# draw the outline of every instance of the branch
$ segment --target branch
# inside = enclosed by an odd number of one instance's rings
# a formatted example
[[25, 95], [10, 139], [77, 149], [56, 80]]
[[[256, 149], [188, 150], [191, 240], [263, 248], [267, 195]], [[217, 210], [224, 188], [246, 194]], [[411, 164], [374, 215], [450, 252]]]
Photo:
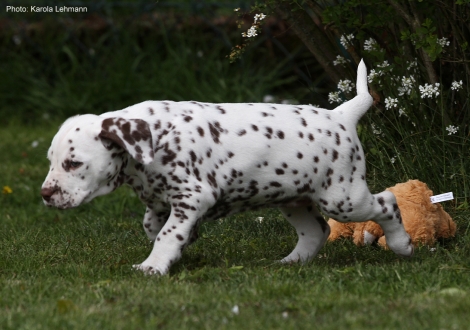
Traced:
[[305, 11], [300, 9], [293, 11], [291, 7], [287, 2], [281, 0], [275, 2], [274, 5], [279, 13], [290, 23], [293, 29], [326, 72], [330, 80], [336, 84], [344, 75], [335, 68], [332, 64], [333, 60], [336, 58], [336, 54], [329, 39], [325, 36], [325, 32], [320, 29], [318, 25], [314, 23], [311, 17]]

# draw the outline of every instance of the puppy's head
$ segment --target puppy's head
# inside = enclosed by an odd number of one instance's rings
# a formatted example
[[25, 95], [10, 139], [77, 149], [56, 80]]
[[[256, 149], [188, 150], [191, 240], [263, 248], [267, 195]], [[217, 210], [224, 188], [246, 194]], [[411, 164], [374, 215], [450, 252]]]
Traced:
[[123, 165], [129, 157], [145, 165], [153, 161], [152, 139], [148, 124], [141, 119], [105, 118], [94, 115], [83, 115], [70, 118], [62, 125], [53, 139], [47, 155], [50, 162], [49, 172], [42, 186], [41, 193], [45, 205], [62, 209], [75, 207], [96, 197], [111, 192], [120, 185], [119, 174]]

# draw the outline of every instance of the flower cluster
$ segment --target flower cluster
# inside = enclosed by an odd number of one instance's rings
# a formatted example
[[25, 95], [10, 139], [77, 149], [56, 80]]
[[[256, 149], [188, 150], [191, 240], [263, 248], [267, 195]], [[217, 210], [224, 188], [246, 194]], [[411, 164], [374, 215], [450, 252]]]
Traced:
[[253, 25], [253, 26], [250, 27], [247, 31], [248, 32], [243, 32], [242, 35], [244, 37], [248, 37], [248, 38], [257, 36], [257, 27]]
[[412, 76], [408, 77], [403, 76], [401, 81], [402, 85], [401, 87], [398, 87], [399, 96], [401, 96], [406, 95], [404, 94], [410, 95], [416, 81], [415, 80], [413, 76], [411, 75]]
[[352, 40], [355, 38], [353, 34], [348, 34], [350, 35], [342, 35], [340, 38], [340, 42], [343, 47], [347, 49], [349, 47], [352, 45]]
[[450, 45], [450, 41], [448, 41], [448, 39], [444, 37], [442, 38], [437, 40], [439, 45], [442, 47], [448, 46]]
[[364, 50], [369, 51], [383, 51], [382, 47], [381, 49], [380, 47], [376, 40], [372, 38], [370, 38], [364, 42]]
[[368, 83], [372, 83], [376, 78], [382, 76], [383, 74], [383, 72], [379, 71], [378, 73], [375, 69], [371, 69], [369, 74], [367, 78], [368, 79]]
[[[253, 38], [257, 36], [260, 29], [260, 22], [267, 17], [262, 13], [254, 15], [254, 21], [251, 27], [247, 31], [242, 33], [242, 37], [249, 39], [246, 42], [240, 45], [235, 45], [232, 49], [228, 57], [231, 63], [234, 62], [241, 57], [244, 52], [246, 48], [250, 43]], [[238, 13], [241, 8], [237, 8], [233, 10]], [[241, 27], [242, 23], [241, 21], [238, 21], [239, 27]], [[242, 16], [241, 14], [238, 15]]]
[[377, 65], [378, 68], [385, 68], [390, 66], [390, 65], [387, 60], [382, 63]]
[[345, 93], [350, 92], [352, 91], [355, 85], [355, 84], [350, 81], [352, 80], [346, 79], [344, 80], [340, 80], [338, 84], [338, 89], [343, 92]]
[[252, 26], [245, 32], [242, 33], [242, 36], [245, 37], [249, 38], [254, 37], [258, 35], [259, 23], [261, 21], [267, 16], [265, 15], [261, 13], [262, 14], [256, 14], [254, 17], [254, 22]]
[[451, 89], [454, 90], [458, 91], [459, 90], [462, 88], [463, 84], [462, 80], [459, 81], [461, 82], [456, 81], [452, 82]]
[[380, 135], [382, 134], [382, 130], [381, 132], [380, 128], [378, 128], [374, 125], [376, 124], [371, 123], [372, 132], [376, 135]]
[[333, 61], [334, 66], [340, 65], [347, 64], [349, 60], [345, 59], [343, 56], [337, 55], [336, 60]]
[[456, 134], [459, 128], [452, 125], [448, 125], [450, 126], [446, 127], [447, 132], [448, 130], [448, 135], [451, 135]]
[[409, 66], [408, 64], [407, 71], [411, 71], [412, 70], [416, 72], [417, 72], [418, 67], [416, 58], [414, 61], [408, 62]]
[[342, 100], [340, 96], [339, 97], [339, 92], [330, 92], [328, 95], [328, 99], [329, 103], [342, 103]]
[[385, 100], [385, 106], [387, 110], [392, 108], [396, 108], [398, 104], [398, 100], [395, 98], [387, 97]]
[[421, 95], [422, 98], [432, 98], [433, 96], [437, 97], [440, 94], [439, 89], [440, 84], [439, 83], [435, 83], [434, 85], [426, 83], [424, 86], [420, 85], [419, 88]]

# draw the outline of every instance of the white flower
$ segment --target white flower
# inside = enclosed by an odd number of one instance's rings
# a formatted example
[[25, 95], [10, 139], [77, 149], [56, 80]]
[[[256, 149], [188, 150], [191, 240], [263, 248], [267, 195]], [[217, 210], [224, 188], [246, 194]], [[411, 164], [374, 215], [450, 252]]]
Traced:
[[36, 140], [32, 142], [31, 146], [32, 148], [36, 148], [39, 144], [39, 141]]
[[262, 223], [264, 219], [264, 217], [257, 217], [256, 220], [258, 223]]
[[424, 98], [432, 98], [433, 96], [437, 97], [440, 93], [439, 92], [439, 88], [440, 84], [439, 83], [435, 83], [434, 85], [426, 83], [424, 86], [419, 85], [419, 89], [421, 93], [421, 97]]
[[452, 82], [452, 84], [451, 89], [454, 90], [458, 91], [458, 90], [462, 88], [463, 84], [462, 80], [459, 81], [461, 82], [456, 81]]
[[242, 33], [243, 38], [244, 37], [248, 37], [248, 38], [257, 36], [257, 31], [256, 26], [253, 26], [248, 29], [247, 33]]
[[340, 38], [340, 42], [344, 48], [346, 48], [347, 49], [350, 45], [351, 47], [351, 43], [354, 38], [354, 35], [352, 34], [348, 35], [342, 35]]
[[374, 125], [376, 124], [371, 123], [372, 131], [374, 134], [378, 135], [382, 134], [382, 131], [378, 128]]
[[344, 79], [346, 80], [340, 80], [338, 84], [338, 89], [343, 92], [351, 92], [353, 89], [355, 85], [348, 79]]
[[328, 99], [329, 103], [342, 103], [342, 100], [339, 95], [339, 92], [332, 92], [328, 94]]
[[382, 75], [382, 74], [377, 72], [373, 69], [372, 69], [369, 74], [367, 78], [368, 79], [368, 83], [372, 83], [376, 77], [378, 77]]
[[385, 106], [387, 110], [391, 108], [396, 108], [398, 103], [398, 100], [396, 98], [394, 99], [390, 97], [387, 97], [385, 100]]
[[339, 55], [337, 55], [336, 60], [333, 61], [334, 66], [339, 65], [345, 64], [349, 61], [343, 57]]
[[398, 88], [399, 96], [401, 96], [405, 94], [410, 95], [415, 81], [414, 77], [411, 75], [412, 76], [408, 77], [403, 76], [401, 81], [402, 85], [402, 86]]
[[263, 98], [263, 103], [273, 103], [275, 100], [274, 96], [267, 94], [269, 95], [265, 95]]
[[399, 111], [399, 117], [402, 117], [400, 116], [405, 115], [405, 117], [407, 117], [406, 113], [403, 108], [400, 108]]
[[235, 8], [234, 11], [237, 12], [241, 9], [239, 8]]
[[369, 51], [378, 50], [382, 50], [379, 46], [375, 39], [371, 38], [364, 42], [364, 50]]
[[15, 44], [15, 45], [19, 46], [22, 42], [22, 40], [20, 36], [16, 35], [15, 34], [12, 38], [12, 39]]
[[233, 314], [238, 315], [239, 313], [239, 309], [238, 305], [236, 305], [231, 309], [233, 310], [231, 310]]
[[377, 67], [381, 68], [385, 68], [390, 66], [390, 65], [387, 60], [382, 63], [377, 65]]
[[391, 158], [390, 161], [393, 165], [394, 164], [396, 160], [396, 157], [395, 156]]
[[415, 72], [417, 68], [417, 59], [413, 60], [415, 61], [408, 62], [409, 64], [407, 68], [408, 72], [409, 71], [412, 69], [414, 69]]
[[258, 20], [260, 21], [262, 20], [267, 16], [262, 13], [260, 14], [256, 14], [254, 17], [254, 22], [255, 24]]
[[440, 39], [438, 39], [439, 46], [440, 45], [442, 47], [448, 46], [450, 45], [450, 41], [448, 41], [448, 39], [444, 37]]
[[451, 135], [456, 134], [459, 128], [460, 127], [456, 127], [452, 125], [448, 125], [450, 126], [446, 127], [447, 132], [448, 130], [448, 135]]

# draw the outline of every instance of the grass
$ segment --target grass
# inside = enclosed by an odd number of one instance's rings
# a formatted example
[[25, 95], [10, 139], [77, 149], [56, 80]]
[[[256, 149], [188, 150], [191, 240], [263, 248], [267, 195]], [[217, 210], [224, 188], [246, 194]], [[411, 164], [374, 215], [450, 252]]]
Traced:
[[[264, 210], [239, 215], [202, 225], [199, 240], [187, 249], [182, 259], [163, 277], [148, 277], [132, 270], [132, 264], [142, 262], [152, 249], [141, 227], [144, 207], [131, 190], [123, 188], [76, 209], [61, 211], [44, 207], [39, 196], [39, 188], [47, 170], [45, 152], [57, 126], [53, 124], [26, 128], [12, 124], [0, 130], [0, 154], [5, 155], [0, 167], [2, 186], [10, 186], [12, 194], [0, 194], [0, 329], [54, 329], [58, 328], [147, 329], [240, 329], [287, 329], [315, 327], [321, 329], [400, 329], [406, 327], [433, 329], [463, 329], [469, 323], [470, 291], [469, 263], [470, 243], [467, 224], [468, 212], [450, 210], [459, 227], [457, 237], [438, 244], [434, 253], [425, 247], [418, 248], [413, 258], [403, 259], [377, 247], [357, 247], [349, 241], [337, 241], [326, 245], [315, 260], [306, 265], [285, 266], [274, 262], [288, 254], [295, 244], [295, 232], [276, 210]], [[40, 141], [37, 147], [32, 146], [33, 141]], [[262, 222], [254, 221], [259, 217], [265, 218]], [[238, 315], [232, 311], [238, 305]]]

